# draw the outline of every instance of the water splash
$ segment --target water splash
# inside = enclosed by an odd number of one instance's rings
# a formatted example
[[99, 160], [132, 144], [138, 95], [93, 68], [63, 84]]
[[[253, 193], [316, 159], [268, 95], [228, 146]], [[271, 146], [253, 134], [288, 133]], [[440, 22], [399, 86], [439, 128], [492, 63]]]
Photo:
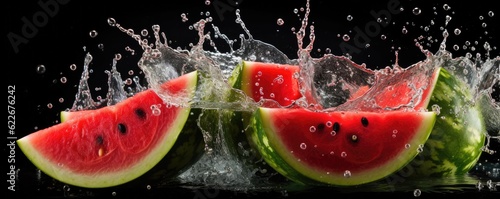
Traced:
[[[371, 100], [363, 97], [364, 92], [379, 92], [368, 90], [383, 79], [400, 78], [406, 68], [398, 65], [398, 52], [394, 53], [396, 57], [394, 65], [380, 70], [369, 69], [365, 64], [357, 64], [347, 57], [327, 54], [319, 58], [310, 57], [316, 36], [314, 25], [309, 25], [310, 4], [308, 0], [300, 28], [295, 34], [298, 48], [297, 59], [291, 60], [283, 52], [271, 45], [253, 38], [242, 19], [240, 10], [236, 10], [236, 23], [240, 25], [244, 33], [239, 36], [240, 47], [236, 50], [233, 43], [237, 40], [224, 35], [216, 25], [206, 26], [212, 22], [207, 17], [196, 22], [191, 26], [198, 34], [198, 41], [188, 49], [174, 49], [169, 46], [165, 33], [161, 32], [159, 25], [152, 25], [154, 41], [149, 41], [146, 33], [136, 34], [134, 30], [123, 27], [112, 18], [108, 18], [109, 25], [128, 35], [140, 45], [143, 52], [138, 64], [139, 68], [144, 72], [147, 83], [143, 88], [138, 84], [135, 90], [127, 93], [123, 89], [123, 81], [116, 66], [117, 60], [113, 60], [112, 70], [108, 72], [108, 85], [110, 89], [106, 98], [107, 105], [112, 105], [135, 93], [145, 89], [153, 89], [169, 104], [189, 105], [194, 108], [204, 109], [198, 120], [198, 126], [203, 132], [206, 144], [206, 154], [199, 162], [179, 177], [183, 183], [201, 184], [224, 189], [250, 189], [267, 185], [268, 179], [276, 175], [260, 167], [249, 167], [233, 153], [243, 154], [250, 158], [244, 159], [254, 164], [264, 164], [263, 159], [254, 159], [257, 157], [247, 143], [237, 143], [237, 152], [226, 135], [232, 130], [227, 128], [228, 122], [238, 122], [230, 120], [227, 110], [252, 111], [260, 105], [247, 97], [239, 90], [232, 88], [227, 81], [234, 67], [244, 60], [286, 64], [296, 64], [302, 68], [298, 77], [300, 81], [300, 90], [304, 97], [296, 101], [297, 105], [318, 110], [322, 109], [335, 110], [353, 110], [348, 102], [357, 101], [366, 101], [370, 108], [397, 110], [413, 107], [421, 101], [420, 97], [427, 84], [413, 85], [409, 88], [414, 92], [407, 104], [399, 104], [394, 107], [381, 107], [376, 104], [370, 104]], [[420, 44], [416, 45], [425, 56], [424, 60], [411, 66], [423, 68], [417, 72], [429, 73], [436, 66], [443, 66], [465, 82], [473, 92], [473, 103], [486, 104], [481, 107], [486, 119], [489, 135], [486, 150], [492, 140], [500, 140], [500, 104], [491, 97], [498, 88], [500, 76], [499, 66], [500, 62], [499, 56], [490, 58], [490, 48], [486, 46], [487, 52], [484, 60], [478, 55], [474, 61], [471, 56], [453, 58], [451, 52], [447, 51], [446, 39], [449, 35], [446, 28], [443, 32], [443, 38], [438, 51], [434, 54]], [[200, 85], [193, 99], [178, 99], [158, 88], [164, 82], [197, 69], [204, 75], [200, 77]], [[92, 98], [87, 81], [89, 77], [88, 68], [93, 56], [88, 54], [85, 59], [84, 68], [75, 102], [71, 110], [96, 109], [103, 101], [95, 102]], [[220, 52], [212, 38], [211, 32], [206, 30], [211, 27], [215, 38], [223, 38], [224, 45], [229, 45], [229, 52]], [[237, 96], [233, 102], [227, 102], [226, 97], [227, 92]], [[205, 41], [209, 41], [214, 50], [210, 51], [203, 48]], [[303, 44], [309, 27], [309, 44]], [[447, 17], [445, 23], [447, 26], [452, 17]], [[425, 82], [425, 80], [416, 79], [411, 82]], [[257, 174], [270, 173], [262, 178]]]

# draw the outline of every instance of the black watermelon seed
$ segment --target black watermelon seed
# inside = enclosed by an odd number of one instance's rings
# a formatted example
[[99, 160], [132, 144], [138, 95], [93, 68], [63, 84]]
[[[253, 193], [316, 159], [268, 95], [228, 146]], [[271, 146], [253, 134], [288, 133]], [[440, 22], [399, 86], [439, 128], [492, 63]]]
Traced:
[[121, 123], [118, 124], [118, 129], [121, 134], [126, 134], [126, 130], [127, 130], [125, 125]]
[[317, 128], [320, 132], [321, 131], [325, 128], [325, 124], [321, 123], [319, 124], [318, 124]]
[[97, 136], [96, 141], [97, 145], [102, 145], [104, 141], [103, 139], [104, 139], [102, 135], [98, 135], [100, 136]]
[[362, 117], [361, 120], [362, 125], [365, 127], [367, 127], [369, 123], [367, 118], [366, 117]]
[[333, 125], [333, 131], [338, 132], [340, 129], [340, 124], [337, 122], [336, 121]]
[[138, 119], [145, 120], [147, 115], [146, 116], [146, 112], [141, 108], [137, 108], [139, 109], [135, 109], [135, 114], [140, 118]]

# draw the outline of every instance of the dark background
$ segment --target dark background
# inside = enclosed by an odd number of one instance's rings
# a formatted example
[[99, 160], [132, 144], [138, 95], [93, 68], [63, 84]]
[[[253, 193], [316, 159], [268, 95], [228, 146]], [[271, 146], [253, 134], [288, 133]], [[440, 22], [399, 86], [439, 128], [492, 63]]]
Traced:
[[[133, 70], [138, 74], [137, 62], [142, 51], [134, 40], [123, 33], [107, 24], [107, 18], [114, 17], [120, 24], [137, 32], [145, 28], [151, 33], [151, 26], [158, 24], [171, 42], [170, 46], [175, 47], [188, 48], [190, 43], [196, 43], [198, 39], [197, 33], [187, 27], [203, 17], [200, 13], [210, 12], [214, 24], [231, 39], [236, 39], [245, 32], [235, 21], [235, 10], [240, 8], [242, 19], [253, 38], [273, 45], [293, 59], [297, 57], [297, 41], [291, 30], [292, 27], [299, 28], [304, 12], [299, 12], [300, 17], [293, 13], [294, 8], [305, 8], [306, 1], [212, 0], [210, 5], [205, 5], [205, 0], [169, 1], [135, 1], [128, 3], [124, 1], [108, 2], [100, 1], [50, 0], [38, 1], [9, 1], [3, 4], [3, 53], [7, 60], [4, 67], [8, 85], [15, 86], [16, 129], [15, 135], [18, 139], [36, 130], [48, 127], [58, 123], [59, 111], [72, 107], [83, 66], [84, 55], [89, 52], [95, 57], [90, 67], [93, 71], [88, 82], [92, 88], [99, 87], [103, 89], [94, 92], [94, 97], [100, 95], [105, 97], [107, 75], [102, 71], [110, 69], [114, 54], [121, 53], [123, 57], [118, 66], [124, 77], [129, 77], [126, 71]], [[419, 42], [432, 52], [436, 52], [442, 39], [442, 27], [446, 28], [450, 34], [446, 47], [456, 56], [464, 56], [473, 45], [476, 49], [472, 54], [481, 53], [484, 58], [485, 51], [483, 45], [486, 40], [495, 49], [490, 52], [492, 58], [499, 55], [499, 22], [500, 10], [487, 1], [413, 1], [399, 0], [404, 11], [391, 15], [391, 23], [386, 27], [382, 27], [379, 34], [370, 38], [370, 47], [361, 49], [359, 53], [350, 54], [354, 62], [367, 64], [369, 68], [382, 68], [394, 64], [396, 50], [399, 54], [398, 64], [405, 67], [426, 58], [415, 45], [415, 41], [420, 35], [424, 38]], [[365, 25], [376, 20], [369, 12], [387, 10], [387, 4], [391, 0], [377, 1], [324, 1], [312, 0], [309, 24], [314, 24], [316, 37], [312, 57], [321, 57], [328, 47], [334, 55], [345, 55], [341, 49], [342, 35], [347, 34], [354, 38], [356, 26], [364, 31]], [[16, 166], [22, 170], [34, 167], [18, 150], [16, 154]], [[9, 39], [13, 34], [25, 38], [16, 51]], [[456, 51], [451, 48], [455, 43], [462, 47], [467, 40], [472, 43], [467, 50]], [[217, 46], [221, 51], [227, 50], [222, 40], [216, 38]], [[188, 191], [178, 190], [172, 192], [187, 194], [188, 199], [196, 196]], [[188, 13], [189, 22], [181, 22], [181, 13]], [[418, 15], [411, 13], [414, 7], [419, 7], [423, 12]], [[124, 50], [126, 45], [135, 50], [135, 56]], [[37, 65], [44, 65], [46, 69], [44, 73], [37, 72]], [[99, 33], [94, 39], [89, 36], [90, 30], [95, 30]], [[277, 25], [277, 18], [282, 18], [286, 22], [282, 26]], [[452, 16], [452, 20], [444, 27], [446, 15]], [[453, 34], [455, 27], [462, 31], [458, 36]], [[72, 63], [78, 66], [74, 71], [69, 68]], [[488, 11], [493, 11], [496, 16], [488, 17]], [[450, 11], [442, 8], [446, 3], [450, 6]], [[402, 33], [403, 26], [409, 31], [406, 35]], [[347, 15], [353, 15], [353, 20], [347, 21]], [[470, 196], [482, 197], [484, 195], [474, 193]], [[31, 26], [30, 31], [26, 32], [26, 26]], [[388, 39], [381, 39], [381, 35], [386, 35]], [[67, 79], [66, 83], [61, 82], [62, 77]], [[346, 44], [354, 45], [353, 39]], [[45, 11], [43, 7], [48, 7], [52, 10]], [[424, 26], [429, 26], [429, 31], [424, 30]], [[103, 49], [98, 48], [99, 43], [103, 45]], [[4, 153], [8, 155], [9, 151], [5, 148]], [[481, 23], [486, 23], [487, 27], [482, 27]], [[229, 196], [240, 197], [242, 194]]]

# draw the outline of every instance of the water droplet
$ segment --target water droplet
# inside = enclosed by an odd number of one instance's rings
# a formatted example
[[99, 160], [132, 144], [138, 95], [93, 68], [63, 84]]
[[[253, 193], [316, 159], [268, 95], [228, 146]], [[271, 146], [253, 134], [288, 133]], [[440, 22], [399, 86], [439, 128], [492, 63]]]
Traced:
[[336, 136], [336, 131], [331, 131], [330, 134], [332, 136]]
[[182, 22], [187, 22], [188, 20], [187, 15], [184, 13], [183, 13], [180, 15], [181, 17]]
[[331, 54], [331, 49], [330, 48], [326, 48], [325, 51], [326, 54]]
[[444, 4], [443, 7], [444, 11], [445, 9], [446, 11], [451, 9], [451, 8], [448, 4]]
[[120, 60], [122, 57], [123, 56], [119, 53], [117, 53], [116, 55], [115, 53], [115, 58], [113, 59], [117, 60]]
[[305, 143], [301, 143], [300, 146], [301, 149], [304, 150], [308, 147], [307, 146]]
[[353, 20], [353, 16], [351, 15], [347, 15], [347, 21], [352, 21]]
[[107, 21], [109, 25], [113, 27], [116, 26], [116, 20], [113, 18], [108, 18]]
[[310, 126], [309, 131], [312, 132], [316, 132], [316, 127], [314, 126]]
[[152, 186], [151, 188], [151, 185], [147, 185], [146, 188], [147, 190], [151, 190]]
[[489, 11], [488, 14], [489, 17], [493, 17], [494, 16], [494, 12], [493, 11]]
[[386, 38], [386, 35], [381, 35], [381, 39], [384, 40], [386, 40], [387, 36]]
[[457, 29], [454, 30], [454, 34], [456, 35], [460, 35], [461, 31], [461, 30], [457, 28]]
[[277, 21], [277, 25], [282, 26], [284, 24], [284, 20], [282, 18], [278, 18]]
[[61, 103], [65, 102], [64, 101], [64, 98], [59, 98], [58, 102], [59, 101]]
[[418, 15], [421, 14], [421, 9], [419, 7], [415, 7], [412, 11], [414, 15]]
[[156, 105], [151, 105], [150, 109], [152, 110], [152, 114], [156, 116], [160, 115], [161, 113], [161, 112], [160, 108]]
[[255, 61], [257, 59], [256, 55], [250, 55], [249, 58], [250, 61]]
[[63, 185], [63, 190], [66, 191], [70, 191], [71, 190], [70, 186], [66, 185]]
[[99, 45], [98, 43], [98, 47], [100, 50], [104, 50], [104, 44], [100, 43]]
[[405, 26], [403, 26], [402, 31], [403, 34], [407, 34], [408, 32], [408, 31]]
[[274, 83], [283, 84], [284, 80], [283, 75], [279, 75], [274, 79], [273, 80]]
[[70, 66], [70, 70], [75, 71], [77, 68], [76, 64], [71, 64]]
[[49, 109], [53, 108], [53, 107], [52, 103], [48, 103], [47, 106]]
[[344, 151], [342, 152], [341, 153], [341, 157], [345, 158], [347, 155], [348, 154]]
[[296, 7], [293, 11], [294, 14], [298, 14], [299, 11]]
[[111, 194], [112, 196], [116, 196], [117, 194], [117, 193], [113, 191]]
[[345, 170], [343, 175], [345, 176], [343, 177], [350, 178], [351, 176], [351, 172], [349, 170]]
[[421, 190], [419, 189], [415, 189], [413, 193], [415, 197], [419, 197], [421, 194]]
[[440, 111], [441, 107], [439, 105], [435, 104], [433, 104], [432, 107], [432, 111], [436, 113], [438, 116], [440, 113]]
[[147, 29], [143, 29], [142, 31], [141, 29], [141, 35], [143, 36], [147, 36], [148, 34], [148, 30]]
[[487, 26], [487, 24], [486, 23], [482, 23], [481, 27], [482, 26], [484, 28], [488, 27]]
[[333, 125], [334, 124], [330, 121], [328, 121], [325, 123], [328, 128], [332, 127]]
[[61, 77], [60, 82], [61, 80], [61, 83], [65, 84], [68, 80], [66, 77]]
[[130, 78], [125, 79], [125, 82], [123, 82], [127, 85], [131, 85], [133, 82], [134, 81]]
[[89, 33], [89, 34], [91, 38], [95, 38], [98, 34], [99, 33], [95, 30], [91, 30]]
[[419, 145], [417, 149], [418, 154], [419, 153], [423, 152], [424, 148], [424, 145], [423, 144], [419, 144]]
[[43, 65], [39, 65], [36, 67], [36, 71], [38, 74], [42, 74], [45, 73], [46, 69], [47, 68]]
[[347, 42], [348, 41], [350, 40], [350, 36], [346, 34], [344, 34], [342, 38], [343, 40]]
[[408, 143], [406, 144], [405, 145], [406, 150], [407, 149], [411, 147], [412, 146]]
[[205, 5], [210, 5], [211, 3], [211, 1], [209, 0], [205, 0]]
[[445, 27], [452, 19], [452, 17], [448, 15], [446, 15], [445, 18]]

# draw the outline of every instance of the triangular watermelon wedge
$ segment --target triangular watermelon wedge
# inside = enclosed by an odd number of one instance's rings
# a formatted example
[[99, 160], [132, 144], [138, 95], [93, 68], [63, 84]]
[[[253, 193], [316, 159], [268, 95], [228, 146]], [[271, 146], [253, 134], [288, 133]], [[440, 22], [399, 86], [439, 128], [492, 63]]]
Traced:
[[[61, 182], [81, 187], [92, 188], [100, 188], [116, 186], [132, 181], [155, 169], [159, 162], [168, 163], [160, 169], [170, 169], [165, 173], [177, 173], [191, 164], [203, 154], [202, 135], [196, 131], [196, 126], [185, 122], [196, 122], [190, 118], [192, 111], [190, 106], [167, 104], [152, 89], [148, 89], [114, 105], [94, 110], [84, 111], [72, 118], [48, 128], [37, 131], [17, 140], [19, 147], [31, 162], [46, 174]], [[193, 96], [197, 86], [198, 74], [194, 71], [162, 84], [162, 90], [173, 96], [185, 97], [189, 98]], [[184, 143], [176, 144], [182, 138]], [[185, 144], [192, 144], [187, 148]], [[179, 162], [178, 158], [185, 159]]]
[[364, 184], [382, 179], [399, 170], [414, 159], [427, 141], [436, 119], [436, 114], [432, 112], [389, 112], [385, 113], [365, 112], [317, 112], [306, 109], [270, 108], [258, 108], [253, 117], [251, 139], [267, 162], [281, 174], [296, 182], [309, 185], [314, 184], [347, 186]]

